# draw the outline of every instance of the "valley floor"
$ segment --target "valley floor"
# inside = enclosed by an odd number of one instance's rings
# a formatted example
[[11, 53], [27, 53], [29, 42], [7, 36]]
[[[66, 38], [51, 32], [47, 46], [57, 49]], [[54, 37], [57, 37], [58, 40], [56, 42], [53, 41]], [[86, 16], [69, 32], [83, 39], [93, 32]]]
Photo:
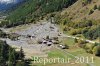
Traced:
[[[84, 40], [84, 39], [72, 36], [66, 35], [64, 34], [60, 31], [58, 26], [54, 24], [51, 24], [50, 22], [44, 21], [42, 21], [36, 24], [31, 24], [27, 25], [19, 26], [12, 28], [2, 29], [4, 32], [9, 33], [15, 33], [21, 36], [17, 38], [19, 39], [14, 41], [13, 40], [6, 38], [7, 39], [1, 38], [0, 39], [5, 40], [8, 42], [6, 43], [16, 48], [16, 50], [19, 50], [21, 46], [23, 48], [25, 55], [26, 58], [32, 58], [32, 56], [45, 57], [49, 57], [49, 56], [51, 57], [52, 52], [53, 48], [55, 52], [53, 53], [54, 55], [56, 51], [58, 52], [56, 56], [58, 55], [59, 58], [59, 54], [59, 53], [64, 55], [60, 55], [61, 56], [65, 55], [64, 56], [65, 58], [68, 54], [69, 57], [75, 56], [74, 57], [78, 55], [78, 51], [80, 56], [81, 54], [82, 56], [82, 54], [86, 56], [86, 53], [81, 49], [75, 46], [74, 40], [75, 38], [78, 39]], [[64, 50], [64, 51], [61, 49], [57, 47], [59, 46], [54, 45], [48, 46], [45, 44], [38, 44], [38, 40], [45, 40], [43, 39], [47, 37], [47, 36], [51, 37], [49, 38], [56, 37], [60, 38], [60, 41], [64, 41], [62, 40], [67, 38], [67, 42], [65, 39], [65, 42], [69, 45], [70, 45], [72, 50], [68, 49], [69, 50]], [[98, 65], [90, 64], [84, 64], [86, 65], [82, 64], [76, 64], [72, 65], [71, 63], [72, 66], [96, 66]], [[87, 42], [91, 43], [95, 43], [94, 41], [86, 40]], [[61, 65], [54, 64], [51, 66], [59, 66]], [[27, 37], [27, 35], [30, 35], [34, 37]], [[50, 53], [51, 52], [50, 56], [48, 53]], [[90, 56], [89, 54], [88, 56]], [[65, 66], [65, 64], [63, 65]], [[73, 54], [74, 53], [76, 54]], [[70, 64], [68, 65], [69, 66]]]

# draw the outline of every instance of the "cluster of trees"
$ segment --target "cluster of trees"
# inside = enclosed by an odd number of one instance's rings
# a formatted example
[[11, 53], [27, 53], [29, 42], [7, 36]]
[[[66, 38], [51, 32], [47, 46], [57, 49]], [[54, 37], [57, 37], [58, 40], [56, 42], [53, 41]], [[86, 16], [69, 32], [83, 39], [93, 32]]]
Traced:
[[0, 31], [0, 37], [4, 38], [8, 35], [6, 33], [1, 30]]
[[4, 32], [1, 30], [0, 31], [0, 37], [3, 38], [8, 38], [12, 40], [18, 40], [18, 37], [21, 36], [15, 33], [8, 34]]
[[60, 18], [63, 17], [59, 15], [59, 16], [56, 17], [55, 23], [61, 25], [62, 26], [63, 25], [62, 29], [63, 29], [64, 32], [67, 32], [71, 34], [71, 35], [75, 35], [82, 34], [84, 37], [89, 39], [92, 40], [99, 38], [100, 38], [100, 27], [99, 20], [94, 21], [96, 20], [90, 20], [84, 19], [80, 21], [76, 22], [74, 22], [67, 18]]
[[89, 29], [83, 33], [84, 36], [89, 39], [93, 40], [99, 38], [100, 38], [100, 25], [98, 26], [97, 27], [92, 29], [93, 28]]
[[4, 41], [1, 41], [0, 39], [0, 66], [28, 66], [28, 65], [24, 59], [24, 53], [22, 48], [21, 47], [20, 51], [15, 51], [15, 49], [11, 47]]
[[96, 5], [95, 4], [93, 9], [96, 10], [96, 9], [100, 10], [100, 5], [98, 6]]
[[89, 12], [89, 16], [90, 15], [95, 12], [93, 11], [97, 9], [100, 10], [100, 4], [99, 6], [95, 5], [94, 4], [93, 10], [92, 8]]
[[100, 44], [99, 43], [91, 44], [87, 43], [89, 44], [85, 44], [83, 48], [84, 48], [87, 53], [90, 53], [95, 55], [96, 56], [100, 56]]
[[96, 56], [100, 56], [100, 43], [97, 43], [93, 44], [89, 43], [84, 40], [81, 40], [75, 39], [75, 43], [77, 43], [79, 47], [83, 48], [87, 53], [90, 53], [95, 55]]
[[91, 3], [92, 0], [82, 0], [83, 7], [84, 6], [88, 4]]
[[71, 0], [27, 0], [25, 3], [20, 6], [15, 10], [10, 13], [6, 20], [1, 23], [0, 26], [10, 27], [15, 26], [22, 24], [31, 23], [29, 22], [34, 22], [35, 20], [39, 20], [40, 17], [42, 17], [47, 14], [53, 12], [57, 11], [62, 10], [62, 9], [67, 7], [74, 3], [74, 2], [78, 0], [73, 0], [75, 1]]

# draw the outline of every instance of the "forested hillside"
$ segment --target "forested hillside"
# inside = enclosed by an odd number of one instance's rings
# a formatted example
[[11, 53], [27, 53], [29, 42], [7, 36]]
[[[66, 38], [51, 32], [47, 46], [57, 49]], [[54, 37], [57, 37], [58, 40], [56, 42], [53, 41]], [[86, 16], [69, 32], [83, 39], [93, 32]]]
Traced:
[[29, 65], [25, 62], [24, 57], [23, 49], [21, 47], [20, 51], [15, 51], [15, 48], [13, 48], [6, 43], [6, 41], [4, 41], [0, 40], [0, 66], [27, 66]]
[[100, 36], [100, 13], [99, 15], [100, 11], [100, 0], [79, 0], [76, 2], [70, 7], [66, 9], [59, 13], [55, 16], [56, 20], [56, 24], [59, 24], [61, 27], [64, 33], [68, 33], [72, 35], [74, 35], [80, 37], [87, 38], [92, 40], [97, 39], [99, 40]]
[[[42, 62], [42, 59], [47, 59], [47, 60], [55, 58], [68, 58], [68, 57], [72, 59], [71, 62], [73, 62], [75, 57], [84, 58], [83, 61], [84, 62], [75, 63], [74, 66], [100, 66], [100, 20], [100, 0], [21, 0], [24, 2], [20, 2], [20, 3], [9, 10], [9, 9], [2, 13], [1, 11], [0, 14], [0, 66], [46, 66], [52, 65], [53, 66], [71, 66], [72, 64], [61, 63], [53, 62], [55, 63], [49, 62], [43, 63], [44, 61]], [[8, 1], [6, 0], [1, 0], [6, 2]], [[94, 62], [96, 63], [93, 63], [93, 59], [95, 59]], [[41, 62], [38, 63], [38, 61], [41, 61]], [[8, 0], [11, 1], [13, 0]], [[92, 61], [91, 59], [92, 56]], [[84, 61], [87, 60], [86, 62]]]
[[19, 9], [17, 9], [10, 14], [5, 21], [3, 21], [0, 25], [1, 26], [9, 27], [18, 25], [26, 23], [33, 22], [37, 19], [36, 18], [42, 17], [47, 14], [49, 13], [58, 11], [63, 9], [64, 8], [65, 8], [73, 4], [76, 0], [29, 0], [27, 1], [19, 7], [17, 8]]
[[[83, 37], [83, 38], [87, 38], [92, 40], [96, 39], [100, 39], [98, 37], [100, 36], [100, 32], [99, 28], [100, 30], [99, 24], [100, 26], [100, 0], [30, 0], [26, 1], [23, 5], [22, 3], [19, 7], [9, 14], [5, 20], [0, 23], [0, 26], [6, 27], [10, 27], [17, 26], [23, 24], [32, 23], [32, 22], [34, 23], [39, 20], [43, 19], [44, 17], [48, 17], [45, 15], [50, 14], [55, 18], [55, 20], [56, 24], [61, 25], [61, 29], [66, 33], [70, 33], [69, 34], [77, 36], [77, 35]], [[52, 14], [53, 13], [55, 14]]]

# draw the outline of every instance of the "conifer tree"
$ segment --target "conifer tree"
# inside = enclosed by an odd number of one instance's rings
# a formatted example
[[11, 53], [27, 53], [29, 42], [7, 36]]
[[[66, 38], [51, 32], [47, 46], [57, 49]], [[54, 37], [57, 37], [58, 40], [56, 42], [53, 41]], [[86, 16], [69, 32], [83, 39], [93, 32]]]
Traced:
[[15, 59], [15, 57], [13, 53], [14, 53], [14, 49], [10, 48], [9, 49], [9, 57], [8, 62], [8, 66], [13, 66]]
[[22, 47], [21, 46], [19, 53], [19, 59], [22, 60], [23, 60], [25, 55], [24, 54]]
[[26, 66], [24, 62], [19, 62], [21, 61], [17, 62], [16, 66]]
[[0, 44], [0, 65], [3, 65], [4, 61], [3, 54], [3, 44]]
[[98, 9], [100, 12], [100, 6], [99, 4]]
[[98, 9], [97, 8], [97, 5], [94, 5], [94, 10]]

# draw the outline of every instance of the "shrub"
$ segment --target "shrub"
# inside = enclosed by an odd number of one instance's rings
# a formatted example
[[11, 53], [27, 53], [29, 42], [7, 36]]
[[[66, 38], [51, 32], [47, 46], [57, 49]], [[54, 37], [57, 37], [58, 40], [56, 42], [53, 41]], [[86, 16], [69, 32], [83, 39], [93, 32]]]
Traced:
[[58, 41], [58, 37], [53, 37], [54, 40]]
[[81, 34], [81, 29], [74, 29], [70, 31], [71, 36], [72, 35]]
[[83, 0], [84, 5], [85, 4], [87, 4], [91, 3], [92, 0]]
[[65, 49], [69, 49], [69, 47], [66, 43], [65, 45]]
[[89, 13], [90, 16], [94, 11], [91, 9]]
[[65, 27], [64, 26], [63, 31], [69, 31], [71, 29], [69, 27]]
[[16, 66], [26, 66], [25, 62], [20, 62], [20, 61], [16, 63]]
[[85, 44], [87, 42], [84, 40], [79, 40], [78, 43], [81, 44]]
[[86, 44], [84, 48], [85, 49], [87, 53], [89, 53], [93, 54], [93, 48], [97, 45], [95, 44]]
[[98, 9], [97, 8], [97, 5], [94, 5], [94, 10]]
[[0, 37], [5, 38], [6, 38], [7, 34], [1, 30], [0, 31]]
[[49, 39], [49, 36], [46, 36], [46, 39]]
[[71, 35], [76, 35], [77, 33], [75, 32], [77, 31], [72, 29], [70, 32]]
[[42, 41], [38, 40], [38, 44], [42, 44]]
[[78, 43], [78, 39], [75, 38], [74, 41], [76, 43]]
[[63, 25], [65, 25], [71, 22], [69, 19], [64, 19], [63, 21]]
[[83, 48], [85, 43], [87, 42], [83, 40], [78, 40], [78, 46], [82, 48]]
[[94, 52], [95, 56], [100, 56], [100, 46], [95, 46], [93, 49], [93, 54]]
[[99, 4], [98, 9], [100, 12], [100, 6]]

